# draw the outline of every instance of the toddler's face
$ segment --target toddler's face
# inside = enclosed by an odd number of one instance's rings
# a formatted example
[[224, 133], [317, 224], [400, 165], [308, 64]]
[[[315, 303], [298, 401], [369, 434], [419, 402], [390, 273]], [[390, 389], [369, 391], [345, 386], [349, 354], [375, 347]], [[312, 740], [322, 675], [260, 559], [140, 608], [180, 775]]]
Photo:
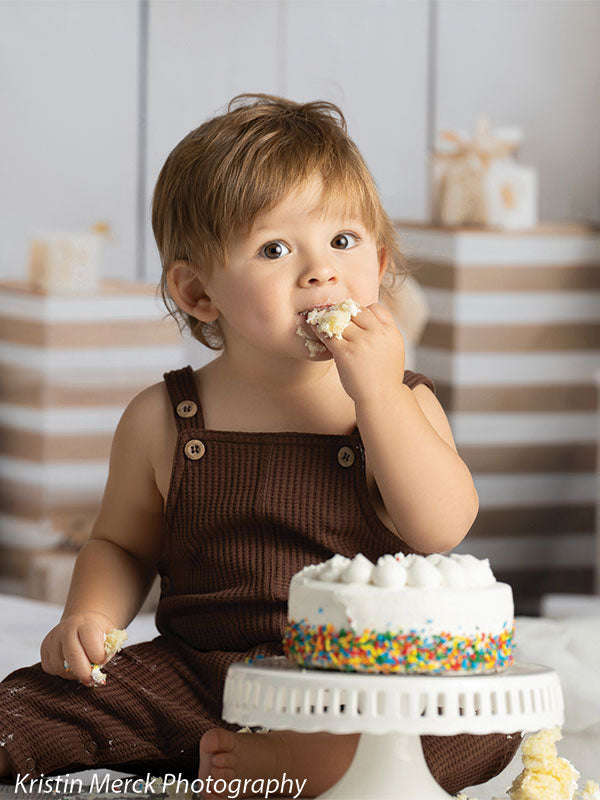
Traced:
[[325, 219], [319, 212], [322, 183], [320, 178], [313, 178], [305, 187], [296, 190], [270, 211], [259, 217], [248, 236], [240, 236], [233, 242], [227, 267], [215, 269], [207, 286], [208, 293], [219, 310], [219, 319], [227, 350], [240, 338], [270, 353], [317, 361], [332, 359], [330, 352], [322, 353], [311, 359], [303, 339], [296, 334], [297, 327], [306, 323], [300, 312], [318, 305], [337, 303], [350, 297], [364, 306], [378, 301], [379, 284], [385, 270], [384, 254], [379, 258], [375, 241], [359, 219], [346, 218], [334, 208]]

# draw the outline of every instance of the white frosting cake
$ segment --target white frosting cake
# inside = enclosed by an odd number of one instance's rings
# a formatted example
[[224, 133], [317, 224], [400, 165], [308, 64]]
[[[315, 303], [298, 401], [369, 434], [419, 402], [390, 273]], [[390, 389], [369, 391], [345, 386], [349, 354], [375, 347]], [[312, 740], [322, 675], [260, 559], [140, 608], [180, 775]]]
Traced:
[[513, 664], [514, 607], [511, 586], [496, 581], [487, 559], [481, 560], [469, 555], [398, 555], [382, 555], [375, 565], [361, 554], [352, 559], [337, 555], [324, 563], [308, 566], [292, 577], [289, 590], [288, 621], [284, 638], [284, 653], [302, 666], [370, 672], [461, 673], [499, 671]]

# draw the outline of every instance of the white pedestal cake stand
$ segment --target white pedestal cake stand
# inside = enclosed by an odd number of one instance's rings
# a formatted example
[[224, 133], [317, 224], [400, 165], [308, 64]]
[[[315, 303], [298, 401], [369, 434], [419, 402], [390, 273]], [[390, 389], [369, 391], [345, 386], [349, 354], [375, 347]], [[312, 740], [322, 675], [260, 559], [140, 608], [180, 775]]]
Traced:
[[451, 797], [434, 780], [425, 762], [419, 735], [485, 734], [499, 732], [533, 731], [562, 724], [564, 720], [563, 698], [558, 675], [548, 667], [531, 664], [516, 664], [502, 673], [482, 675], [379, 675], [303, 669], [281, 656], [260, 660], [250, 664], [236, 663], [230, 666], [224, 687], [223, 718], [230, 723], [306, 732], [327, 731], [338, 734], [361, 733], [359, 744], [349, 769], [336, 785], [320, 796], [324, 800], [440, 800]]

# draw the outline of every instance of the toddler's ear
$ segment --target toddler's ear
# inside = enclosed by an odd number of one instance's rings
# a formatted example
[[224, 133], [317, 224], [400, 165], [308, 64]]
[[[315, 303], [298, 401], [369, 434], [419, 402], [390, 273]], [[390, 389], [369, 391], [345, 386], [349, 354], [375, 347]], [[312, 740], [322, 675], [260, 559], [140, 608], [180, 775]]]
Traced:
[[388, 264], [387, 249], [383, 246], [378, 250], [379, 272], [379, 282], [381, 282], [386, 271]]
[[206, 292], [204, 284], [197, 271], [193, 269], [187, 261], [177, 260], [170, 265], [167, 275], [167, 284], [170, 296], [181, 310], [203, 322], [211, 322], [216, 320], [220, 312]]

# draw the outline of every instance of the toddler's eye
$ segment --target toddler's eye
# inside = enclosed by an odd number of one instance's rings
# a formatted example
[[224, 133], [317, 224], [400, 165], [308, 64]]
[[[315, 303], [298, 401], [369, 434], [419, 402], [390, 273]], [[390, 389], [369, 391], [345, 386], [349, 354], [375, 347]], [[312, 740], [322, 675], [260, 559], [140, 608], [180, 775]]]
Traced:
[[275, 242], [270, 242], [263, 247], [261, 251], [261, 256], [265, 257], [271, 260], [276, 260], [281, 256], [286, 254], [283, 249], [288, 253], [290, 252], [286, 245], [279, 241], [273, 241]]
[[[345, 233], [340, 233], [335, 236], [331, 243], [335, 249], [351, 249], [358, 244], [359, 240], [358, 236], [349, 232], [343, 232]], [[353, 244], [349, 241], [349, 237], [355, 240], [355, 243]]]

